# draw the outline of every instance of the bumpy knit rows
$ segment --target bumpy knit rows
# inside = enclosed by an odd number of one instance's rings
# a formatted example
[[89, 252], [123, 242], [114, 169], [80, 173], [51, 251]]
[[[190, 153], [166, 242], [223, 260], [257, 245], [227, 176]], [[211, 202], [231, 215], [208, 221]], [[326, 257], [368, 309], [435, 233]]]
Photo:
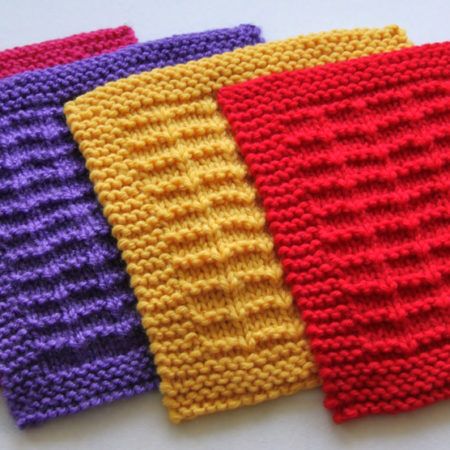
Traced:
[[126, 263], [162, 381], [161, 386], [172, 420], [177, 421], [212, 412], [256, 403], [318, 385], [318, 380], [302, 324], [294, 307], [290, 293], [283, 283], [281, 266], [274, 255], [272, 239], [265, 229], [264, 213], [257, 203], [253, 186], [249, 183], [245, 165], [241, 162], [225, 119], [220, 115], [214, 96], [220, 87], [269, 73], [309, 66], [407, 46], [406, 36], [396, 26], [378, 30], [359, 30], [324, 33], [246, 48], [183, 65], [154, 71], [109, 84], [65, 105], [68, 122], [84, 156], [98, 195]]
[[7, 50], [0, 52], [0, 78], [2, 78], [30, 70], [52, 67], [58, 64], [73, 62], [85, 58], [116, 50], [121, 47], [135, 43], [136, 39], [133, 30], [128, 27], [125, 26], [113, 29], [106, 29], [93, 32], [80, 34], [64, 38]]
[[5, 79], [0, 90], [0, 364], [4, 392], [19, 426], [23, 426], [156, 388], [157, 379], [151, 358], [148, 353], [148, 341], [142, 328], [133, 293], [115, 241], [93, 190], [82, 158], [65, 122], [63, 103], [108, 81], [153, 68], [187, 61], [260, 41], [259, 30], [251, 25], [234, 28], [181, 36], [129, 47], [113, 53], [45, 70], [30, 72]]
[[81, 59], [103, 54], [137, 42], [134, 32], [130, 27], [123, 26], [117, 28], [100, 30], [88, 33], [83, 33], [60, 39], [52, 40], [36, 44], [10, 49], [0, 52], [0, 78], [6, 77], [30, 70], [41, 69], [77, 61]]
[[289, 283], [307, 328], [326, 394], [326, 404], [333, 412], [337, 422], [369, 414], [407, 411], [450, 396], [450, 42], [414, 48], [309, 70], [275, 75], [221, 90], [219, 99], [262, 198], [270, 228]]

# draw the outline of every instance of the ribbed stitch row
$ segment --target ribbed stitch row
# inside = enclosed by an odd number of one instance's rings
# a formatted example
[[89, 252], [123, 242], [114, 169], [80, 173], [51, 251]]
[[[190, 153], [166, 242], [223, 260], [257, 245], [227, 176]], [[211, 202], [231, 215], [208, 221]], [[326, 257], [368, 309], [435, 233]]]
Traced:
[[326, 406], [331, 409], [337, 422], [371, 414], [408, 411], [450, 397], [450, 43], [418, 47], [304, 71], [285, 73], [226, 88], [219, 93], [219, 102], [230, 122], [241, 151], [257, 186], [286, 276], [304, 320], [326, 393]]
[[408, 46], [406, 35], [395, 26], [382, 29], [360, 29], [317, 34], [255, 46], [181, 65], [145, 73], [109, 84], [66, 104], [65, 110], [73, 135], [79, 143], [96, 190], [126, 263], [162, 381], [161, 389], [172, 419], [176, 422], [208, 413], [256, 403], [316, 386], [319, 382], [304, 331], [288, 289], [283, 283], [281, 266], [274, 254], [272, 239], [265, 229], [265, 220], [243, 162], [239, 158], [235, 144], [217, 107], [215, 95], [220, 87], [266, 74], [310, 66]]
[[129, 26], [122, 26], [115, 28], [105, 29], [87, 33], [83, 33], [60, 39], [51, 40], [40, 43], [18, 47], [6, 50], [0, 52], [0, 78], [4, 78], [12, 75], [31, 70], [49, 68], [57, 65], [71, 63], [81, 59], [90, 57], [113, 51], [125, 46], [133, 44], [137, 42], [134, 32]]
[[5, 79], [0, 90], [0, 264], [0, 367], [5, 395], [18, 426], [24, 426], [153, 389], [157, 387], [157, 377], [148, 348], [149, 344], [141, 325], [129, 279], [116, 244], [89, 180], [84, 161], [68, 130], [63, 112], [63, 103], [106, 82], [156, 67], [184, 62], [260, 41], [259, 29], [248, 25], [234, 28], [180, 36], [128, 47], [116, 52], [49, 69], [30, 72]]

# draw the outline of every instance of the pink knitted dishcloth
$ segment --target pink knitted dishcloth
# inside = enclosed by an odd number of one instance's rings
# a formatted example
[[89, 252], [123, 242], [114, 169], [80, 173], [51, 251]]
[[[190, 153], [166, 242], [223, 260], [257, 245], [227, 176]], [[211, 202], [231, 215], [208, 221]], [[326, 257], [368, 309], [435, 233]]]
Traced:
[[81, 59], [98, 55], [116, 50], [122, 47], [136, 43], [137, 39], [132, 29], [127, 26], [121, 26], [116, 28], [112, 28], [74, 35], [66, 38], [56, 39], [6, 50], [0, 52], [0, 78], [4, 78], [25, 71], [52, 67], [61, 64], [70, 63]]

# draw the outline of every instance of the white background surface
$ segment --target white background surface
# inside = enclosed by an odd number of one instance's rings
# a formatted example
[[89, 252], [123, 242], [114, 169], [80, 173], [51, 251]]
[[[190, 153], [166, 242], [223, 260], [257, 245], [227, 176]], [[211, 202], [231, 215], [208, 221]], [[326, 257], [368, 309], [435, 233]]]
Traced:
[[[18, 431], [9, 415], [5, 402], [0, 398], [0, 450], [21, 449], [44, 450], [103, 450], [178, 449], [215, 450], [318, 449], [399, 450], [450, 449], [450, 401], [442, 402], [414, 412], [392, 417], [370, 417], [338, 426], [333, 424], [330, 415], [322, 406], [323, 395], [319, 389], [255, 406], [202, 418], [177, 426], [170, 424], [159, 394], [153, 393], [118, 402], [72, 416], [59, 419], [32, 430]], [[280, 39], [306, 33], [341, 28], [380, 26], [396, 23], [406, 29], [411, 39], [416, 43], [450, 40], [450, 0], [315, 0], [311, 1], [257, 0], [184, 0], [180, 1], [160, 0], [0, 0], [0, 49], [66, 36], [84, 31], [127, 24], [133, 27], [141, 42], [176, 34], [247, 23], [252, 23], [262, 27], [265, 40]]]

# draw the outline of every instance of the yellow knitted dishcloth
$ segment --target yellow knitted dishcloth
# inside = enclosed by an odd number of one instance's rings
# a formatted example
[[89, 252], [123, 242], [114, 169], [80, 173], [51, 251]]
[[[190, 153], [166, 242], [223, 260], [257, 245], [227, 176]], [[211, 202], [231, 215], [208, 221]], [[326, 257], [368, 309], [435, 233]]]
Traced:
[[283, 283], [281, 266], [274, 253], [272, 238], [265, 228], [264, 215], [228, 127], [216, 104], [215, 93], [221, 87], [271, 73], [303, 68], [410, 46], [405, 33], [394, 25], [381, 29], [359, 29], [315, 34], [245, 48], [176, 66], [155, 70], [107, 84], [66, 104], [65, 111], [72, 132], [86, 160], [91, 179], [125, 260], [161, 380], [161, 389], [172, 420], [176, 422], [209, 413], [257, 403], [318, 385], [317, 371], [304, 335], [304, 327], [294, 307], [290, 293]]

